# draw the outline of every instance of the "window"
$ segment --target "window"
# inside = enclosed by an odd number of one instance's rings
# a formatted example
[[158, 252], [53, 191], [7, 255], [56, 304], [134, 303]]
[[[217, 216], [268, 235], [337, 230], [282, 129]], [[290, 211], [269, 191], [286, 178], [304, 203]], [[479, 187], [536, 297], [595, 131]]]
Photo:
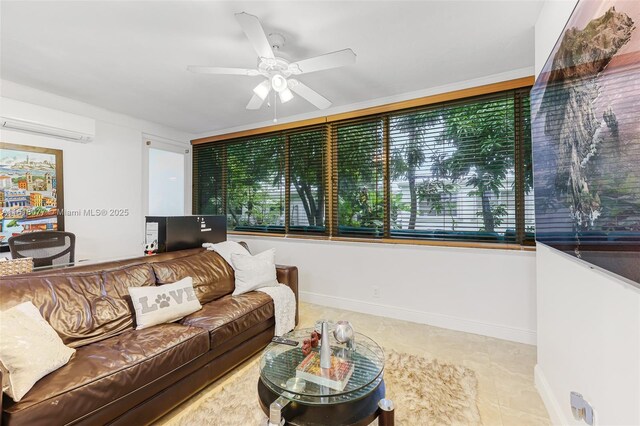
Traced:
[[338, 230], [337, 234], [347, 236], [369, 236], [382, 237], [385, 219], [384, 178], [384, 168], [383, 119], [374, 119], [334, 125], [333, 137], [336, 152], [337, 188], [334, 201], [337, 206]]
[[[524, 91], [507, 91], [474, 99], [446, 103], [389, 115], [389, 134], [391, 223], [389, 236], [397, 238], [418, 238], [496, 242], [512, 242], [519, 224], [516, 191], [516, 145], [525, 144], [525, 140], [516, 141], [523, 137], [527, 123], [521, 122], [521, 117], [528, 117], [528, 97]], [[531, 190], [530, 179], [525, 189], [525, 194]]]
[[228, 229], [236, 231], [279, 233], [301, 233], [322, 234], [326, 232], [325, 220], [326, 214], [326, 146], [327, 140], [325, 126], [302, 129], [205, 145], [194, 146], [194, 214], [227, 214]]
[[430, 240], [528, 244], [533, 243], [534, 223], [532, 197], [531, 148], [528, 87], [515, 89], [356, 118], [329, 117], [321, 124], [238, 138], [194, 144], [194, 213], [227, 214], [230, 230], [294, 234], [306, 234], [383, 239]]
[[321, 127], [286, 133], [286, 147], [288, 154], [289, 170], [289, 209], [290, 213], [288, 231], [290, 233], [307, 233], [324, 234], [326, 230], [326, 211], [327, 205], [326, 172], [327, 168], [326, 149], [327, 144], [326, 127]]
[[216, 215], [226, 215], [225, 195], [226, 185], [225, 179], [226, 173], [226, 147], [221, 144], [204, 147], [194, 147], [193, 152], [193, 214]]

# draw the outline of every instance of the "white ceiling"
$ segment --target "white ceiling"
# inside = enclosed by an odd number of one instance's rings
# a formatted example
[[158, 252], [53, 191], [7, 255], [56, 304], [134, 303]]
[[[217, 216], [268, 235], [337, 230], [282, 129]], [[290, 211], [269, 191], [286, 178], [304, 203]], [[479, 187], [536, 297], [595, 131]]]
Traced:
[[[111, 2], [107, 1], [47, 2], [1, 1], [1, 75], [4, 79], [196, 134], [269, 120], [274, 115], [272, 110], [246, 111], [245, 106], [259, 77], [196, 75], [186, 71], [186, 65], [205, 65], [229, 67], [256, 67], [256, 55], [234, 19], [234, 13], [245, 11], [260, 18], [267, 33], [280, 32], [288, 39], [279, 56], [296, 60], [349, 47], [357, 54], [357, 65], [302, 76], [298, 78], [340, 106], [429, 88], [533, 66], [534, 54], [534, 24], [543, 3], [537, 1], [448, 1], [411, 2], [387, 1], [306, 2], [302, 1], [224, 2]], [[315, 108], [297, 96], [292, 102], [278, 106], [278, 117], [313, 112]]]

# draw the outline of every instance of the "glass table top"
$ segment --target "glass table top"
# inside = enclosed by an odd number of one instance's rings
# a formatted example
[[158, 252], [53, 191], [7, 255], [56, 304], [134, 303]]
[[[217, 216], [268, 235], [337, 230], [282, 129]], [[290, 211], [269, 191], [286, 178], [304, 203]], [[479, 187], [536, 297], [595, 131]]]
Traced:
[[[296, 369], [306, 357], [302, 351], [302, 341], [309, 338], [314, 328], [306, 328], [292, 331], [283, 336], [288, 339], [298, 341], [297, 347], [271, 342], [264, 351], [260, 360], [260, 376], [263, 383], [274, 392], [282, 396], [312, 404], [340, 403], [361, 398], [367, 395], [378, 386], [381, 380], [384, 367], [384, 353], [375, 341], [360, 333], [355, 333], [355, 344], [353, 349], [349, 349], [343, 344], [337, 343], [330, 328], [329, 338], [332, 354], [353, 363], [354, 369], [352, 374], [343, 390], [338, 390], [297, 378]], [[319, 353], [320, 345], [311, 351]]]

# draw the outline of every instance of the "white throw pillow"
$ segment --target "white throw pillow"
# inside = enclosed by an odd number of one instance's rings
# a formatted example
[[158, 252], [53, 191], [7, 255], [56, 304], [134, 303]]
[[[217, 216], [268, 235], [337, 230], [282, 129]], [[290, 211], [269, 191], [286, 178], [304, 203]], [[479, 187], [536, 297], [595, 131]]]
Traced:
[[237, 242], [233, 241], [225, 241], [223, 242], [214, 244], [208, 243], [203, 244], [203, 248], [204, 247], [217, 253], [233, 268], [232, 259], [232, 254], [250, 255], [250, 252], [243, 246]]
[[192, 277], [186, 277], [174, 283], [157, 286], [133, 287], [128, 288], [136, 314], [136, 329], [142, 329], [150, 327], [154, 325], [176, 321], [191, 313], [198, 311], [202, 307], [193, 289], [193, 281]]
[[232, 265], [235, 271], [235, 289], [232, 295], [235, 296], [255, 290], [262, 287], [278, 286], [275, 263], [275, 249], [270, 249], [254, 256], [235, 253], [231, 255]]
[[8, 377], [4, 391], [16, 402], [20, 401], [39, 379], [65, 365], [76, 350], [65, 346], [61, 339], [55, 331], [42, 316], [37, 308], [30, 302], [24, 302], [0, 313], [0, 361]]

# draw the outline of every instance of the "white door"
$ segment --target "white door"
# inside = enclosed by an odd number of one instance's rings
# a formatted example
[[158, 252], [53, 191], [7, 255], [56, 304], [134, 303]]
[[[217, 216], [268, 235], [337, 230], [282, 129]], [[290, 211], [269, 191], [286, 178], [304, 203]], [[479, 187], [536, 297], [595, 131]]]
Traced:
[[148, 168], [147, 179], [147, 214], [151, 216], [180, 216], [186, 214], [185, 182], [186, 178], [187, 155], [189, 150], [184, 147], [146, 140], [145, 144], [147, 152]]

